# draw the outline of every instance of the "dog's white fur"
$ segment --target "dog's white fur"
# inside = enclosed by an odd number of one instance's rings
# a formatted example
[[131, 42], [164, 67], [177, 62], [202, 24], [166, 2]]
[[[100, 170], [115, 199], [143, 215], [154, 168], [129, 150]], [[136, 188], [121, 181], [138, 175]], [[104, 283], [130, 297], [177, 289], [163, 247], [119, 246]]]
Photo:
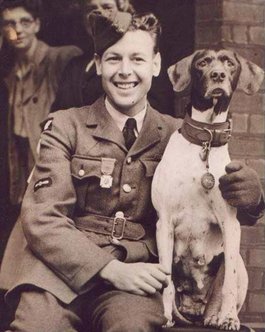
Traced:
[[[212, 190], [205, 190], [201, 184], [201, 176], [206, 172], [205, 163], [200, 158], [201, 147], [186, 140], [177, 130], [171, 137], [162, 159], [155, 172], [152, 187], [152, 201], [158, 213], [157, 232], [157, 243], [160, 263], [171, 270], [172, 262], [176, 263], [181, 260], [186, 273], [194, 279], [198, 294], [201, 290], [201, 302], [205, 304], [198, 309], [203, 316], [204, 325], [217, 326], [224, 329], [238, 330], [240, 326], [238, 313], [242, 306], [247, 292], [248, 277], [244, 264], [239, 252], [240, 248], [240, 226], [236, 216], [236, 209], [231, 206], [222, 198], [218, 185], [218, 179], [225, 174], [225, 167], [230, 161], [227, 145], [219, 147], [212, 147], [209, 156], [210, 171], [214, 176], [217, 182]], [[241, 66], [241, 72], [237, 86], [250, 95], [259, 89], [263, 79], [263, 71], [251, 62], [251, 74], [245, 59], [237, 55]], [[192, 81], [190, 67], [195, 53], [169, 68], [169, 75], [175, 91], [183, 91]], [[171, 277], [169, 277], [169, 286], [164, 289], [163, 296], [165, 315], [168, 320], [168, 326], [173, 325], [173, 319], [190, 323], [179, 311], [175, 302], [175, 288]], [[213, 108], [202, 112], [192, 108], [192, 118], [201, 122], [211, 123], [224, 122], [227, 117], [228, 110], [213, 117]], [[217, 276], [210, 280], [205, 278], [205, 271], [213, 258], [224, 251], [224, 261], [219, 269]], [[193, 308], [194, 313], [200, 314]], [[205, 286], [207, 291], [203, 292]], [[209, 281], [211, 285], [206, 285]]]

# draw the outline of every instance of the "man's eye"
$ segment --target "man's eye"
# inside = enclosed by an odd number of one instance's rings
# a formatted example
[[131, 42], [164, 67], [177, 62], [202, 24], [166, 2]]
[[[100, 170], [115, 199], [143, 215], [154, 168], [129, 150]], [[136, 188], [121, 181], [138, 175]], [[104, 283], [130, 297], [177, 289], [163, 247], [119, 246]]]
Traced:
[[32, 23], [34, 21], [32, 19], [26, 18], [22, 18], [20, 22], [22, 25], [27, 25]]
[[16, 25], [16, 23], [17, 22], [13, 21], [6, 20], [2, 22], [2, 26], [6, 27], [11, 26], [12, 26], [12, 27]]
[[113, 56], [109, 57], [106, 59], [106, 61], [111, 62], [118, 62], [119, 61], [119, 57]]
[[109, 10], [113, 9], [114, 6], [110, 5], [105, 4], [107, 5], [102, 5], [102, 8], [105, 10]]
[[143, 58], [139, 57], [135, 57], [134, 60], [136, 63], [140, 63], [145, 61]]

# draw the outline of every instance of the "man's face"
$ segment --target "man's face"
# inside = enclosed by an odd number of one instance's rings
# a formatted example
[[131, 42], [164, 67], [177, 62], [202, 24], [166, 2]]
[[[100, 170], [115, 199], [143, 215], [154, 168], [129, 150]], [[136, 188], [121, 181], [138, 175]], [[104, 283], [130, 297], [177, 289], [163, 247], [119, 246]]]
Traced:
[[113, 16], [115, 15], [118, 10], [116, 0], [90, 0], [88, 3], [89, 12], [94, 9], [99, 9], [105, 11], [108, 15]]
[[22, 7], [16, 7], [9, 9], [5, 9], [2, 14], [2, 31], [4, 36], [10, 45], [12, 45], [15, 49], [20, 50], [27, 50], [31, 47], [33, 42], [36, 38], [36, 34], [37, 34], [40, 28], [40, 23], [39, 19], [34, 19], [33, 16]]
[[100, 7], [104, 10], [106, 10], [113, 13], [113, 12], [117, 12], [118, 10], [117, 3], [116, 5], [116, 0], [98, 0], [98, 3]]
[[160, 69], [160, 53], [154, 54], [154, 41], [149, 33], [141, 30], [127, 32], [118, 42], [107, 49], [103, 54], [101, 58], [98, 56], [95, 57], [98, 75], [102, 75], [102, 84], [105, 91], [110, 102], [117, 110], [130, 116], [133, 116], [142, 110], [145, 106], [147, 94], [151, 86], [153, 76], [158, 76]]

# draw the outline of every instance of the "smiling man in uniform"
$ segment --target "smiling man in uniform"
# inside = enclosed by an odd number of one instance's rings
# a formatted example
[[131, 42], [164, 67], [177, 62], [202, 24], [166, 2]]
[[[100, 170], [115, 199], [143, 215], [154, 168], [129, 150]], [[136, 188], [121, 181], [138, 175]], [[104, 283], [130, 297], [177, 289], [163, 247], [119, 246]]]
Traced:
[[[96, 10], [89, 18], [96, 51], [95, 57], [97, 72], [102, 78], [105, 95], [90, 106], [56, 112], [48, 120], [41, 138], [39, 159], [24, 199], [20, 220], [25, 236], [20, 249], [21, 256], [13, 255], [13, 263], [16, 267], [16, 278], [11, 283], [7, 298], [8, 302], [14, 305], [16, 312], [15, 318], [10, 327], [10, 331], [45, 332], [49, 331], [136, 332], [157, 332], [165, 322], [160, 290], [167, 285], [167, 276], [170, 272], [157, 262], [155, 237], [156, 217], [150, 194], [152, 177], [172, 132], [176, 129], [176, 119], [160, 114], [150, 107], [147, 98], [153, 76], [158, 76], [160, 68], [160, 55], [158, 51], [158, 41], [160, 26], [155, 16], [151, 14], [129, 16], [120, 13], [112, 20]], [[250, 206], [258, 213], [261, 195], [260, 186], [256, 176], [246, 167], [242, 185], [251, 177], [251, 194], [243, 204]], [[21, 228], [18, 224], [17, 232], [22, 234]], [[10, 245], [8, 257], [12, 258]]]

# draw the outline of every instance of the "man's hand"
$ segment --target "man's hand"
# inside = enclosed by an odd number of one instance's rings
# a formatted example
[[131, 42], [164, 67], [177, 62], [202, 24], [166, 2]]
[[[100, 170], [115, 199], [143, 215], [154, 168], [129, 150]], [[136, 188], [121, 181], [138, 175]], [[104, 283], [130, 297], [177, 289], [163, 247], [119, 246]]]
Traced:
[[233, 161], [227, 165], [225, 170], [228, 173], [219, 178], [219, 187], [221, 191], [223, 198], [231, 205], [235, 207], [250, 210], [258, 206], [260, 202], [262, 193], [261, 186], [257, 173], [252, 169], [240, 161]]
[[141, 263], [124, 263], [117, 260], [114, 260], [109, 263], [99, 272], [99, 276], [106, 281], [110, 282], [115, 288], [135, 294], [140, 295], [144, 295], [153, 294], [157, 291], [168, 285], [167, 277], [170, 273], [170, 271], [166, 271], [161, 264]]

